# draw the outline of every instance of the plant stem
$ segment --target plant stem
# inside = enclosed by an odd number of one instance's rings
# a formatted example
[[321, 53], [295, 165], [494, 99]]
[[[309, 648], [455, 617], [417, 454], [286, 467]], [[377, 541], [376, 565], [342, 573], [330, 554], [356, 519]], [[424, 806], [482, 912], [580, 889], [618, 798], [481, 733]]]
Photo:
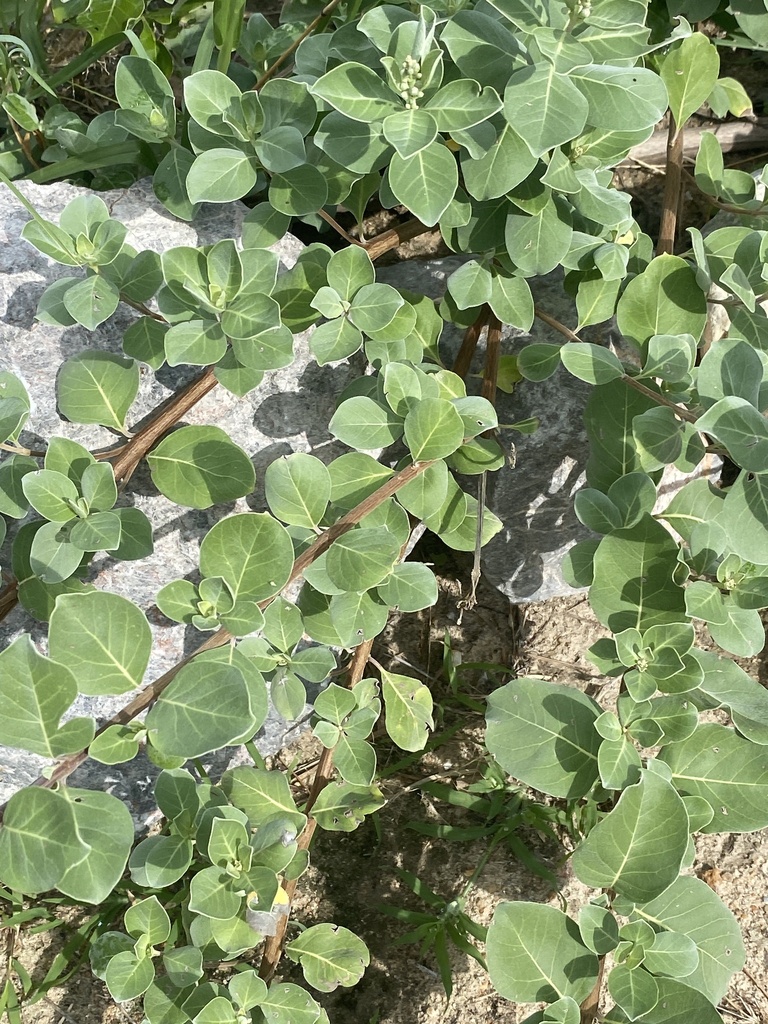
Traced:
[[350, 244], [364, 247], [364, 244], [359, 240], [354, 238], [329, 214], [323, 208], [318, 211], [318, 216], [327, 223], [346, 241]]
[[384, 231], [369, 241], [365, 247], [372, 261], [374, 261], [382, 255], [407, 241], [433, 230], [414, 218], [402, 224]]
[[[432, 465], [433, 460], [413, 464], [395, 474], [373, 493], [326, 531], [295, 561], [284, 589], [300, 576], [309, 565], [329, 548], [334, 540], [351, 529], [363, 518], [395, 494], [401, 487], [415, 479]], [[126, 725], [148, 708], [170, 684], [182, 668], [191, 662], [196, 655], [223, 646], [234, 638], [226, 629], [220, 629], [213, 633], [194, 651], [157, 679], [145, 687], [124, 707], [98, 729], [95, 736], [101, 736], [111, 725]], [[50, 777], [40, 776], [31, 785], [51, 789], [68, 778], [88, 757], [88, 750], [84, 749], [58, 761]], [[274, 598], [269, 598], [259, 604], [262, 610], [268, 606]], [[0, 823], [1, 821], [8, 802], [0, 805]]]
[[[620, 379], [630, 387], [661, 405], [671, 409], [683, 420], [693, 424], [697, 421], [697, 416], [659, 393], [654, 391], [635, 378], [625, 373]], [[573, 343], [582, 343], [582, 339], [577, 334], [550, 315], [537, 307], [535, 307], [535, 315]]]
[[258, 768], [265, 769], [266, 765], [265, 761], [255, 744], [255, 743], [252, 739], [245, 742], [243, 745], [248, 752], [256, 767]]
[[459, 351], [453, 364], [452, 371], [462, 378], [466, 378], [480, 337], [488, 319], [490, 308], [484, 303], [476, 320], [465, 331]]
[[258, 80], [252, 89], [259, 91], [273, 76], [283, 64], [296, 50], [304, 39], [314, 32], [323, 20], [328, 17], [339, 4], [341, 0], [331, 0], [307, 27], [304, 31], [270, 66]]
[[[309, 815], [307, 823], [298, 841], [298, 848], [305, 850], [309, 848], [316, 829], [317, 823], [310, 813], [320, 794], [331, 779], [333, 771], [333, 748], [324, 748], [316, 767], [309, 796], [303, 811]], [[267, 937], [258, 975], [267, 982], [273, 977], [279, 962], [288, 921], [287, 914], [279, 920], [275, 936]], [[373, 639], [360, 644], [355, 650], [348, 666], [346, 685], [351, 688], [362, 679], [371, 653]], [[293, 897], [298, 884], [298, 879], [292, 879], [283, 887], [290, 901]]]
[[670, 119], [666, 159], [665, 186], [663, 198], [657, 254], [670, 254], [674, 253], [677, 221], [681, 190], [684, 127], [677, 128], [674, 119], [670, 113]]
[[597, 1018], [599, 1013], [599, 1003], [605, 967], [605, 956], [599, 957], [598, 976], [592, 991], [582, 1003], [580, 1007], [580, 1024], [593, 1024]]
[[683, 178], [698, 189], [701, 194], [705, 196], [710, 204], [721, 210], [743, 216], [762, 217], [766, 215], [766, 208], [768, 205], [768, 201], [764, 200], [759, 207], [752, 209], [746, 209], [742, 207], [722, 201], [704, 191], [699, 187], [695, 177], [683, 167], [682, 172]]
[[209, 367], [202, 374], [176, 393], [148, 424], [126, 444], [113, 463], [114, 476], [118, 487], [124, 487], [140, 462], [154, 444], [209, 392], [219, 383], [214, 374], [213, 367]]

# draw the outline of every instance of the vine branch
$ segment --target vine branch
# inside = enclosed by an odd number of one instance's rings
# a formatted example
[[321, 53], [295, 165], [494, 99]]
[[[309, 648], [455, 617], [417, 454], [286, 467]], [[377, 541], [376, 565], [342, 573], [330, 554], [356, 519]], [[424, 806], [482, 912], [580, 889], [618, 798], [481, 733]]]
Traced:
[[315, 31], [324, 19], [328, 17], [339, 4], [341, 0], [331, 0], [291, 45], [272, 63], [254, 85], [253, 90], [258, 91], [269, 81], [285, 62], [298, 48], [302, 41]]
[[[625, 372], [620, 379], [631, 388], [651, 399], [658, 404], [672, 409], [679, 418], [692, 424], [696, 424], [697, 416], [688, 410], [682, 407], [658, 392], [654, 391], [635, 378]], [[572, 343], [583, 343], [579, 335], [550, 315], [539, 308], [535, 307], [535, 316], [556, 330]]]

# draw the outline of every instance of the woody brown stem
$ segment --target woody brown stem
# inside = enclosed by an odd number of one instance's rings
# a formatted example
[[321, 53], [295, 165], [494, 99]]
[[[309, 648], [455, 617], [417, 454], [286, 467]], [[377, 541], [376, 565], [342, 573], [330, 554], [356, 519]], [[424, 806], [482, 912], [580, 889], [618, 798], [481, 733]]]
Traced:
[[482, 395], [495, 407], [498, 375], [500, 360], [502, 333], [502, 324], [495, 315], [491, 314], [488, 318], [488, 331], [484, 375], [482, 385]]
[[201, 376], [193, 380], [172, 397], [164, 408], [137, 434], [125, 446], [112, 463], [117, 487], [124, 487], [142, 459], [162, 436], [181, 419], [209, 392], [219, 383], [214, 374], [213, 367], [209, 367]]
[[593, 989], [580, 1006], [580, 1024], [594, 1024], [599, 1014], [599, 1004], [605, 967], [605, 955], [599, 958], [598, 975]]
[[385, 253], [418, 236], [433, 230], [416, 219], [411, 219], [402, 224], [384, 231], [364, 245], [372, 261], [374, 261]]
[[488, 319], [489, 309], [485, 304], [476, 319], [465, 331], [460, 348], [453, 365], [452, 371], [464, 379], [468, 373], [480, 337]]
[[[310, 813], [320, 794], [330, 781], [333, 774], [333, 748], [324, 748], [316, 767], [310, 793], [303, 811], [309, 815], [307, 823], [298, 841], [298, 849], [309, 849], [316, 829], [317, 823]], [[258, 975], [267, 982], [272, 978], [277, 968], [281, 955], [288, 919], [287, 915], [279, 919], [275, 936], [267, 937]], [[373, 639], [360, 644], [355, 650], [348, 666], [346, 686], [353, 688], [363, 677], [371, 653]], [[298, 879], [291, 879], [283, 888], [291, 902], [298, 884]]]
[[678, 128], [671, 114], [670, 119], [666, 159], [665, 186], [663, 197], [657, 254], [670, 254], [674, 253], [678, 214], [681, 192], [684, 127]]

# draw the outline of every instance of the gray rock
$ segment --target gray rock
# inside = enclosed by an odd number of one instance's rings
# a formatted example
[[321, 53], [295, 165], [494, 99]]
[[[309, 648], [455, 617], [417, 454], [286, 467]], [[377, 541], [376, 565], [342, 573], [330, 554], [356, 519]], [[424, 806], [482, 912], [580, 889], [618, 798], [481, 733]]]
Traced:
[[[5, 186], [0, 186], [0, 366], [20, 376], [31, 396], [33, 410], [19, 443], [31, 449], [41, 448], [53, 434], [71, 438], [95, 451], [114, 446], [116, 438], [108, 429], [65, 422], [55, 407], [55, 377], [61, 361], [89, 347], [120, 352], [122, 334], [138, 314], [124, 305], [93, 333], [81, 327], [56, 328], [34, 320], [39, 297], [50, 282], [79, 272], [53, 263], [19, 237], [29, 215]], [[259, 389], [240, 399], [218, 386], [183, 421], [190, 424], [217, 424], [252, 456], [259, 482], [267, 465], [281, 454], [319, 449], [322, 457], [339, 454], [327, 431], [336, 396], [359, 371], [346, 364], [320, 369], [310, 356], [305, 334], [296, 338], [297, 360], [288, 368], [267, 374]], [[180, 509], [157, 492], [144, 465], [131, 480], [119, 503], [134, 505], [146, 513], [155, 528], [155, 554], [139, 562], [117, 562], [104, 553], [94, 560], [90, 579], [100, 587], [131, 599], [147, 612], [155, 639], [146, 680], [157, 678], [198, 644], [202, 636], [191, 628], [168, 623], [152, 606], [158, 589], [172, 579], [196, 574], [200, 541], [213, 524], [231, 512], [264, 509], [262, 493], [202, 511]], [[129, 227], [128, 241], [137, 249], [151, 248], [159, 252], [171, 246], [209, 244], [226, 237], [238, 237], [246, 207], [241, 204], [204, 205], [193, 225], [175, 220], [157, 201], [147, 180], [124, 190], [100, 193], [114, 216]], [[149, 762], [139, 757], [126, 765], [109, 768], [89, 762], [72, 777], [72, 784], [107, 789], [126, 799], [139, 820], [151, 806], [151, 780], [157, 772]], [[129, 425], [138, 423], [198, 371], [188, 367], [143, 372], [139, 395], [129, 415]], [[45, 760], [15, 749], [0, 748], [0, 800], [37, 777]], [[63, 207], [83, 190], [64, 183], [41, 187], [21, 182], [19, 187], [44, 217], [56, 221]], [[0, 648], [27, 630], [44, 653], [46, 629], [18, 606], [0, 625]], [[69, 715], [91, 715], [102, 722], [127, 703], [128, 697], [80, 697]], [[275, 753], [292, 737], [287, 724], [273, 711], [256, 740], [263, 755]], [[297, 239], [287, 235], [276, 248], [284, 264], [291, 267], [303, 246]], [[224, 768], [226, 757], [217, 758], [217, 769]]]
[[[483, 569], [488, 579], [515, 603], [541, 600], [576, 593], [564, 580], [560, 568], [565, 553], [579, 540], [592, 535], [575, 518], [572, 496], [584, 484], [589, 445], [581, 416], [592, 388], [560, 368], [550, 379], [539, 383], [523, 381], [510, 396], [497, 391], [499, 423], [513, 423], [536, 415], [540, 420], [540, 428], [530, 436], [511, 431], [502, 432], [502, 437], [514, 451], [513, 464], [488, 477], [488, 506], [503, 522], [504, 528], [483, 550]], [[460, 256], [391, 265], [380, 271], [380, 277], [392, 284], [436, 297], [443, 295], [447, 278], [462, 264]], [[531, 282], [536, 305], [564, 324], [573, 323], [573, 302], [564, 290], [561, 275], [556, 272]], [[531, 341], [562, 344], [562, 336], [537, 319], [528, 333], [509, 327], [504, 328], [505, 354], [514, 354]], [[456, 352], [462, 336], [455, 328], [447, 334], [447, 351]], [[475, 368], [481, 371], [484, 349], [480, 343]]]

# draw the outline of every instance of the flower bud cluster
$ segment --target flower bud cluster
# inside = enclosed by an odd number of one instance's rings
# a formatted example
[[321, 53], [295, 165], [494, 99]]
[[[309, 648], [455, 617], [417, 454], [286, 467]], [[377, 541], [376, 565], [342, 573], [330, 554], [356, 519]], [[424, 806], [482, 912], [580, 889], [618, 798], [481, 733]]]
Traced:
[[417, 101], [423, 97], [424, 93], [419, 85], [422, 75], [420, 62], [408, 55], [401, 66], [401, 78], [398, 84], [399, 94], [409, 109], [417, 109], [418, 105]]

